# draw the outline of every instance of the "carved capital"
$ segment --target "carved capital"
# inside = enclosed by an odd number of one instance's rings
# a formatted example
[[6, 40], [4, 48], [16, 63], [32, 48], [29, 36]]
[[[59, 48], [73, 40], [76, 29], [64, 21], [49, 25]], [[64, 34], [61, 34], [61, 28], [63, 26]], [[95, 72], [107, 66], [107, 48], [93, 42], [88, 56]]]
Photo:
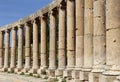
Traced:
[[20, 24], [16, 27], [21, 28], [23, 28], [25, 26]]
[[55, 8], [51, 10], [49, 14], [50, 15], [56, 15], [57, 13], [57, 8]]
[[13, 27], [12, 30], [17, 30], [17, 27]]
[[37, 23], [37, 20], [35, 19], [31, 21], [32, 25], [34, 23]]
[[40, 17], [40, 21], [42, 19], [46, 20], [48, 18], [48, 14], [44, 14]]
[[66, 5], [65, 1], [62, 1], [59, 6], [58, 8], [63, 9], [63, 10], [66, 9]]
[[31, 26], [31, 23], [27, 22], [26, 21], [25, 26]]
[[5, 33], [9, 33], [10, 31], [11, 30], [7, 29], [6, 28]]

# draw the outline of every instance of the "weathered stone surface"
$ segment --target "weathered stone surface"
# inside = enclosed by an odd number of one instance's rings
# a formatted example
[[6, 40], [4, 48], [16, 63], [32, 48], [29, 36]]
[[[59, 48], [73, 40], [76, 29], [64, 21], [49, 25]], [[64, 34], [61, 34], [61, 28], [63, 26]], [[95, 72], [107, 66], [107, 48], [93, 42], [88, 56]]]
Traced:
[[12, 44], [11, 53], [11, 57], [10, 68], [15, 68], [16, 66], [16, 47], [17, 41], [16, 43], [17, 39], [17, 33], [15, 29], [12, 29]]
[[67, 0], [67, 67], [69, 68], [73, 68], [75, 64], [75, 35], [74, 37], [75, 33], [75, 29], [74, 31], [75, 27], [75, 21], [74, 23], [75, 19], [75, 16], [74, 18], [75, 14], [74, 9], [75, 5], [75, 1]]
[[107, 8], [106, 15], [106, 34], [107, 32], [106, 37], [106, 41], [107, 39], [106, 43], [107, 47], [106, 45], [106, 59], [107, 59], [106, 61], [107, 65], [114, 66], [115, 64], [117, 68], [117, 65], [119, 68], [120, 64], [120, 56], [119, 58], [120, 50], [120, 45], [119, 47], [120, 43], [120, 35], [119, 37], [120, 33], [120, 22], [119, 24], [120, 18], [120, 14], [119, 16], [120, 12], [120, 2], [119, 0], [113, 1], [115, 0], [106, 0], [106, 10]]
[[84, 12], [85, 10], [84, 19], [84, 66], [87, 70], [87, 68], [91, 68], [93, 64], [93, 0], [85, 0], [85, 5], [84, 5], [85, 7]]
[[9, 66], [9, 53], [10, 41], [10, 34], [9, 30], [7, 30], [5, 31], [6, 41], [5, 39], [6, 43], [5, 46], [5, 50], [4, 63], [4, 67], [6, 70]]
[[50, 45], [49, 58], [49, 69], [55, 69], [56, 67], [56, 24], [55, 11], [51, 11], [50, 14]]

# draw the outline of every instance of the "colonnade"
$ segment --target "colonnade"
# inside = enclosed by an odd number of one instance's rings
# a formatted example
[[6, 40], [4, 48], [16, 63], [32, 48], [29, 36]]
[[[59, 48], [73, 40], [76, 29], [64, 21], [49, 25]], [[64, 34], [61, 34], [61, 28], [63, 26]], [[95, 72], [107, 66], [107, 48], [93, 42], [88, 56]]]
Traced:
[[[36, 16], [32, 19], [20, 24], [2, 29], [0, 29], [0, 71], [6, 71], [18, 73], [30, 73], [42, 75], [46, 72], [46, 74], [49, 78], [52, 77], [57, 77], [62, 76], [71, 79], [65, 79], [69, 82], [120, 82], [120, 77], [119, 79], [120, 71], [120, 0], [65, 0], [57, 0], [51, 5], [58, 4], [48, 11], [40, 15]], [[12, 42], [10, 45], [10, 37]], [[12, 37], [10, 35], [12, 31]]]

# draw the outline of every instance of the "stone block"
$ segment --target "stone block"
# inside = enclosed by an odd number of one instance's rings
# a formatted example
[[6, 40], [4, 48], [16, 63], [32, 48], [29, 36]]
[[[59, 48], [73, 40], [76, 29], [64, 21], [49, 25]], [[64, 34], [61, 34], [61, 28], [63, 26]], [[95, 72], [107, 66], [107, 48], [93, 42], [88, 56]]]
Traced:
[[55, 69], [55, 75], [56, 77], [64, 75], [63, 74], [63, 70], [61, 70], [57, 69], [56, 71]]

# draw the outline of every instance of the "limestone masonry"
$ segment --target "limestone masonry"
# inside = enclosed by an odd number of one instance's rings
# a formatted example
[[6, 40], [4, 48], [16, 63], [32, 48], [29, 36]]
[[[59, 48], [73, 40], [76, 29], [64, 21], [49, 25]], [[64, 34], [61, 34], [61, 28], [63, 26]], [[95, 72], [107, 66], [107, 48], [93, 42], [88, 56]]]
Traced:
[[[49, 82], [106, 82], [120, 82], [120, 0], [54, 0], [53, 2], [44, 8], [33, 14], [8, 25], [0, 27], [0, 72], [6, 72], [22, 74], [27, 74], [35, 76], [39, 76], [42, 78], [47, 78]], [[12, 36], [11, 43], [10, 42], [10, 36]]]

